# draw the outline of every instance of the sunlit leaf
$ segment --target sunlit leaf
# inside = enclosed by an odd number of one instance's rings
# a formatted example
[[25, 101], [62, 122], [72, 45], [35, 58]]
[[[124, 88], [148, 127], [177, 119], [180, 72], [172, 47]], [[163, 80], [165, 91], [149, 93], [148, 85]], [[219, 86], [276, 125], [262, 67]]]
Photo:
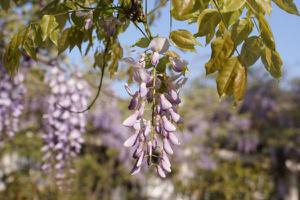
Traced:
[[265, 10], [260, 6], [262, 5], [258, 4], [256, 0], [246, 0], [247, 5], [248, 5], [252, 12], [256, 14], [257, 15], [262, 13], [263, 15], [265, 12]]
[[42, 18], [40, 26], [41, 26], [41, 28], [43, 36], [43, 41], [45, 41], [52, 33], [58, 26], [58, 22], [57, 24], [56, 19], [54, 16], [50, 15], [44, 15]]
[[263, 51], [262, 60], [263, 63], [265, 67], [270, 73], [274, 78], [280, 78], [282, 75], [282, 67], [283, 63], [281, 58], [278, 52], [273, 50], [266, 47]]
[[262, 51], [262, 47], [261, 40], [258, 36], [253, 36], [246, 39], [242, 47], [241, 52], [240, 59], [243, 64], [249, 67], [250, 66], [254, 64], [258, 60], [261, 55]]
[[132, 48], [133, 46], [137, 46], [143, 48], [147, 48], [148, 47], [150, 42], [147, 38], [143, 37], [141, 38], [133, 45], [132, 44]]
[[69, 38], [70, 28], [66, 29], [65, 29], [60, 36], [58, 40], [58, 54], [62, 53], [64, 51], [69, 47], [70, 43]]
[[194, 37], [189, 31], [180, 29], [181, 30], [176, 30], [171, 32], [170, 34], [170, 38], [173, 43], [178, 47], [183, 50], [191, 51], [195, 51], [195, 46], [197, 43], [196, 39]]
[[31, 39], [33, 38], [27, 37], [25, 41], [23, 47], [26, 52], [31, 58], [35, 60], [37, 59], [36, 55], [36, 51], [33, 40]]
[[270, 14], [272, 10], [271, 4], [271, 0], [256, 0], [257, 3], [261, 6], [264, 11], [270, 15]]
[[221, 19], [220, 16], [220, 15], [217, 10], [213, 9], [204, 9], [206, 10], [202, 11], [198, 18], [198, 32], [196, 35], [201, 37], [209, 34], [214, 33], [216, 27], [219, 23]]
[[237, 57], [233, 57], [226, 59], [222, 64], [222, 68], [219, 73], [217, 79], [217, 89], [220, 96], [229, 95], [233, 93], [236, 100], [237, 101], [241, 99], [244, 93], [246, 85], [246, 72], [244, 68]]
[[210, 60], [205, 64], [206, 74], [210, 74], [215, 72], [220, 69], [222, 62], [228, 58], [231, 54], [234, 48], [234, 45], [229, 34], [225, 34], [223, 37], [219, 37], [214, 40], [211, 45], [211, 47], [212, 51]]
[[263, 40], [263, 41], [266, 45], [267, 46], [273, 50], [275, 50], [275, 42], [273, 36], [273, 34], [268, 23], [265, 18], [263, 14], [260, 14], [258, 17], [259, 25], [261, 36]]
[[4, 66], [7, 70], [10, 75], [12, 75], [16, 72], [18, 68], [21, 55], [21, 53], [19, 49], [19, 46], [23, 43], [24, 39], [24, 35], [26, 31], [25, 29], [24, 29], [15, 34], [7, 46], [6, 45], [5, 51], [3, 57], [3, 62]]
[[289, 13], [296, 15], [300, 16], [298, 15], [300, 15], [296, 5], [294, 4], [293, 0], [273, 0], [274, 3], [282, 9]]
[[237, 67], [235, 69], [235, 76], [233, 86], [233, 94], [235, 101], [241, 101], [245, 93], [247, 85], [247, 70], [246, 68], [241, 66], [242, 65], [237, 65]]
[[234, 11], [239, 9], [245, 4], [245, 0], [224, 0], [224, 3], [223, 10], [221, 11], [228, 12]]
[[243, 40], [247, 38], [250, 33], [252, 32], [253, 24], [251, 20], [249, 19], [240, 19], [234, 24], [233, 25], [231, 31], [231, 35], [232, 39], [234, 42], [236, 46], [240, 44]]

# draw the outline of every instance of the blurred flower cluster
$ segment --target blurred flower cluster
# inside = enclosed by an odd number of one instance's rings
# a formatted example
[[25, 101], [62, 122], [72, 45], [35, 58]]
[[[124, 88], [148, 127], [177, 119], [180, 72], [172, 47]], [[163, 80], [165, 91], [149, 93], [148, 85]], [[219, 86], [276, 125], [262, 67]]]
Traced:
[[60, 181], [66, 177], [66, 168], [72, 174], [74, 171], [72, 163], [73, 159], [80, 152], [83, 141], [83, 137], [82, 135], [85, 131], [87, 121], [86, 117], [86, 113], [73, 113], [76, 111], [84, 109], [87, 106], [89, 94], [90, 96], [89, 88], [85, 80], [83, 80], [80, 74], [76, 74], [78, 77], [67, 77], [63, 71], [54, 66], [46, 76], [45, 80], [48, 85], [49, 83], [50, 93], [46, 100], [48, 104], [47, 105], [44, 116], [44, 121], [45, 133], [42, 137], [45, 143], [42, 149], [44, 153], [43, 159], [45, 162], [42, 167], [43, 170], [55, 169], [55, 177], [60, 185]]
[[7, 136], [8, 137], [14, 137], [15, 133], [19, 131], [19, 120], [21, 113], [22, 115], [24, 101], [24, 97], [26, 90], [24, 83], [23, 85], [24, 77], [21, 72], [12, 78], [8, 74], [4, 68], [0, 63], [0, 141]]

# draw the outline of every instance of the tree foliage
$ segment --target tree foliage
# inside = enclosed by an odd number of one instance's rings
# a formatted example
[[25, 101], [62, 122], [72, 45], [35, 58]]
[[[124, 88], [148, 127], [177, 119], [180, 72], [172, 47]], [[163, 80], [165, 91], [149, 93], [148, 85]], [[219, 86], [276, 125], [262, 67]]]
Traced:
[[[210, 59], [205, 66], [207, 74], [217, 73], [217, 86], [219, 95], [233, 95], [236, 101], [242, 99], [247, 83], [248, 68], [255, 64], [260, 57], [266, 69], [274, 78], [280, 79], [282, 72], [282, 61], [280, 55], [277, 51], [274, 37], [266, 18], [272, 12], [272, 5], [276, 5], [286, 12], [299, 16], [299, 12], [293, 0], [263, 0], [171, 0], [170, 14], [174, 20], [189, 22], [190, 26], [197, 25], [199, 30], [195, 33], [191, 33], [187, 30], [179, 29], [170, 32], [170, 40], [180, 49], [186, 51], [195, 51], [196, 46], [201, 44], [196, 40], [201, 37], [205, 37], [206, 45], [211, 44], [212, 54]], [[31, 16], [23, 23], [21, 28], [14, 30], [15, 34], [6, 45], [3, 61], [5, 66], [12, 76], [18, 69], [19, 61], [24, 54], [38, 61], [38, 50], [42, 48], [56, 51], [58, 56], [76, 47], [82, 52], [82, 44], [87, 44], [84, 54], [88, 54], [94, 47], [100, 44], [106, 45], [110, 41], [107, 59], [110, 75], [113, 76], [118, 69], [118, 62], [122, 57], [122, 47], [118, 39], [119, 34], [125, 31], [130, 23], [138, 27], [144, 35], [134, 46], [146, 48], [153, 37], [151, 33], [148, 21], [148, 14], [144, 6], [148, 1], [128, 0], [119, 0], [118, 2], [109, 0], [102, 1], [92, 0], [67, 0], [61, 1], [55, 0], [45, 3], [39, 3], [35, 1], [23, 1], [17, 0], [11, 1], [5, 0], [0, 3], [2, 9], [6, 12], [29, 5], [33, 7], [42, 6], [41, 10], [35, 9]], [[94, 52], [94, 66], [101, 68], [100, 63], [104, 52], [98, 49]], [[158, 6], [165, 5], [164, 0]], [[143, 26], [144, 30], [139, 26]]]

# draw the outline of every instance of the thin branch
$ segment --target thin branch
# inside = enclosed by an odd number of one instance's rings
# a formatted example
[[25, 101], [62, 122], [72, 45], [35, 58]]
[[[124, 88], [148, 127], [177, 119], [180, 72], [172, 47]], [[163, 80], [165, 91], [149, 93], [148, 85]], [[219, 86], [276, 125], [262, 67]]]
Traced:
[[133, 23], [136, 27], [136, 28], [140, 29], [139, 30], [145, 37], [146, 38], [150, 41], [152, 41], [150, 39], [144, 31], [140, 28], [136, 22], [133, 22]]
[[156, 7], [151, 10], [148, 14], [149, 17], [151, 15], [159, 9], [166, 4], [169, 0], [166, 0], [161, 3]]
[[109, 50], [110, 42], [111, 39], [109, 37], [107, 44], [106, 43], [103, 57], [103, 62], [101, 70], [101, 75], [100, 80], [97, 91], [96, 95], [92, 101], [89, 105], [88, 107], [83, 110], [79, 111], [74, 111], [64, 107], [58, 103], [57, 104], [61, 109], [66, 110], [72, 113], [76, 113], [78, 114], [83, 113], [91, 109], [96, 102], [100, 94], [103, 82], [105, 72], [106, 64], [106, 55], [107, 55]]

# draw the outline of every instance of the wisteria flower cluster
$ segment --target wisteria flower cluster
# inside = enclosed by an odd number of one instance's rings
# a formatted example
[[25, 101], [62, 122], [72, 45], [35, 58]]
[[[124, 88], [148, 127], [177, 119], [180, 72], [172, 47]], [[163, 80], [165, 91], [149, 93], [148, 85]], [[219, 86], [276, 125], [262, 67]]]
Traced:
[[23, 73], [17, 73], [14, 77], [10, 77], [7, 73], [3, 66], [0, 63], [0, 140], [4, 139], [6, 135], [7, 137], [13, 137], [19, 128], [19, 119], [23, 109], [24, 99], [24, 95], [26, 91], [25, 85], [23, 84], [24, 78]]
[[80, 110], [86, 107], [88, 103], [88, 98], [90, 94], [88, 85], [84, 80], [80, 78], [80, 74], [77, 74], [77, 78], [72, 76], [67, 77], [65, 73], [56, 67], [51, 69], [50, 73], [45, 78], [46, 83], [49, 85], [51, 90], [49, 95], [46, 100], [47, 104], [44, 116], [43, 114], [44, 120], [45, 133], [43, 136], [44, 144], [42, 151], [44, 152], [42, 169], [48, 171], [53, 170], [55, 174], [58, 183], [60, 184], [66, 177], [69, 173], [73, 173], [74, 171], [72, 164], [74, 158], [80, 152], [83, 141], [82, 135], [85, 131], [86, 121], [86, 113], [76, 113], [70, 112]]
[[[136, 174], [140, 171], [143, 163], [147, 159], [148, 167], [155, 166], [157, 172], [160, 177], [166, 177], [166, 174], [171, 172], [171, 164], [169, 158], [173, 153], [172, 145], [180, 145], [179, 140], [175, 133], [176, 129], [176, 124], [181, 122], [182, 120], [176, 109], [181, 102], [179, 95], [179, 91], [186, 80], [185, 73], [187, 62], [176, 56], [169, 56], [174, 54], [170, 54], [168, 50], [170, 45], [166, 38], [156, 37], [151, 42], [149, 46], [151, 48], [140, 54], [140, 58], [137, 62], [132, 58], [125, 58], [124, 61], [133, 66], [134, 72], [133, 77], [139, 88], [136, 92], [131, 91], [128, 85], [125, 85], [125, 89], [132, 98], [128, 107], [128, 109], [133, 111], [133, 114], [124, 121], [123, 125], [132, 129], [133, 133], [124, 143], [124, 146], [136, 148], [132, 156], [136, 161], [131, 173]], [[158, 69], [159, 63], [167, 57], [168, 61], [165, 65], [165, 69]], [[172, 70], [168, 74], [166, 66], [169, 64]], [[148, 50], [153, 52], [147, 53]], [[147, 113], [149, 117], [147, 120]]]

